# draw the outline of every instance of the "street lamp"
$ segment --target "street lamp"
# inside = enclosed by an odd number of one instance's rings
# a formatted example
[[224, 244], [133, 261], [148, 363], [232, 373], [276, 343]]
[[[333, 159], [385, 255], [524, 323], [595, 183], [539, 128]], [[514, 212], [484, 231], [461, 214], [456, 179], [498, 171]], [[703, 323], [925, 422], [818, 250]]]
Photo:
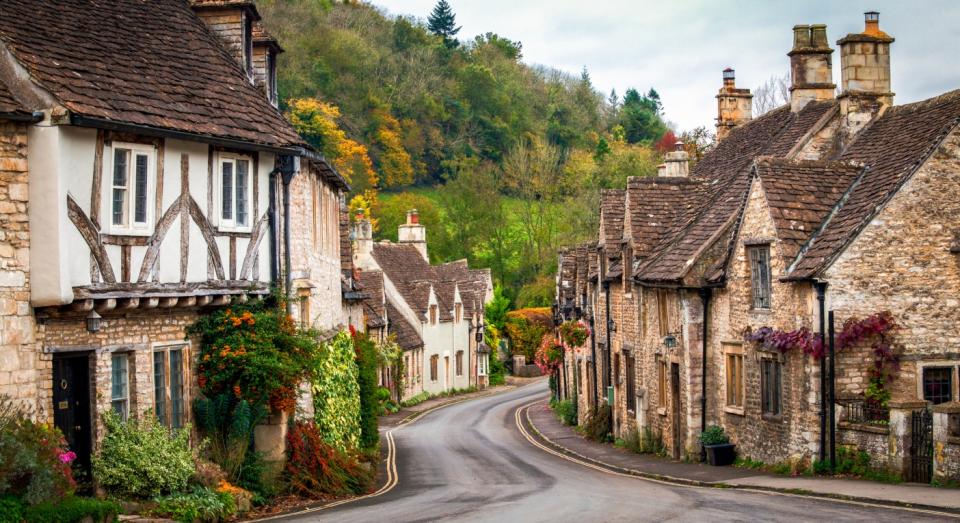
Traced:
[[479, 323], [475, 335], [475, 339], [478, 345], [483, 341], [484, 334], [484, 330], [485, 326], [482, 317], [479, 320]]
[[95, 333], [100, 331], [103, 325], [102, 318], [95, 310], [91, 310], [86, 317], [86, 327], [89, 333]]

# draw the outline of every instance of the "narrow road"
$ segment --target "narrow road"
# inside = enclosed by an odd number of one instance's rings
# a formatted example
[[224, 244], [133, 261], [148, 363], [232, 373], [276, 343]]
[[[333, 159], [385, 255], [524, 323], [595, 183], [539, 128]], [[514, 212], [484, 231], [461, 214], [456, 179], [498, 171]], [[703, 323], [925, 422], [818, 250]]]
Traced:
[[710, 488], [692, 488], [610, 475], [559, 458], [542, 451], [523, 438], [516, 426], [514, 412], [518, 407], [546, 396], [546, 383], [540, 382], [505, 393], [463, 402], [431, 412], [410, 425], [402, 426], [393, 433], [397, 450], [398, 483], [388, 493], [308, 514], [290, 516], [283, 521], [381, 522], [391, 523], [447, 520], [466, 521], [549, 522], [666, 521], [929, 521], [944, 520], [889, 507], [858, 506], [826, 500]]

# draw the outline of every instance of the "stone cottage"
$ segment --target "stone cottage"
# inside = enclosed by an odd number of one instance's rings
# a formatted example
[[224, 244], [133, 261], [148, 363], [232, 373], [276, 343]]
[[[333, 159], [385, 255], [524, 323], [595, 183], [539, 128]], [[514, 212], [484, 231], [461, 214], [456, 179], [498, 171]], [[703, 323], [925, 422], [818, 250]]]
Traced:
[[[610, 335], [597, 327], [597, 344], [608, 337], [612, 359], [614, 427], [618, 434], [639, 428], [660, 436], [674, 457], [699, 455], [698, 433], [707, 425], [723, 425], [742, 454], [768, 463], [824, 459], [828, 446], [853, 445], [871, 455], [874, 466], [887, 468], [913, 479], [956, 478], [958, 377], [956, 360], [957, 226], [954, 222], [960, 113], [958, 92], [907, 105], [892, 105], [889, 49], [894, 40], [879, 29], [879, 15], [870, 11], [863, 32], [839, 39], [841, 74], [840, 96], [834, 96], [832, 54], [824, 25], [793, 27], [790, 104], [752, 119], [747, 91], [736, 88], [733, 70], [725, 70], [718, 100], [718, 145], [691, 169], [683, 150], [668, 154], [660, 177], [627, 183], [621, 239], [611, 238], [607, 207], [601, 209], [600, 240], [605, 250], [618, 240], [622, 262], [608, 262], [610, 255], [599, 255], [597, 309], [610, 310]], [[886, 338], [856, 337], [855, 322], [889, 317], [900, 328], [884, 332]], [[884, 373], [879, 386], [891, 397], [868, 401], [864, 393], [877, 394], [876, 360], [899, 360], [899, 370]], [[829, 317], [838, 339], [855, 339], [829, 359]], [[833, 443], [829, 439], [834, 410], [841, 421]]]
[[[102, 432], [102, 413], [112, 410], [125, 417], [152, 411], [166, 426], [181, 427], [188, 421], [195, 388], [192, 372], [193, 341], [186, 339], [185, 329], [207, 309], [260, 298], [294, 275], [323, 300], [309, 320], [332, 327], [347, 322], [352, 305], [341, 306], [343, 273], [337, 223], [345, 183], [297, 134], [276, 108], [275, 59], [280, 46], [261, 29], [254, 33], [259, 17], [252, 1], [139, 2], [59, 2], [45, 1], [6, 1], [0, 9], [0, 219], [0, 393], [14, 397], [39, 419], [51, 421], [63, 431], [84, 468]], [[313, 259], [304, 255], [305, 244], [291, 244], [291, 226], [310, 227], [318, 229]], [[316, 196], [315, 210], [300, 201], [303, 192]]]

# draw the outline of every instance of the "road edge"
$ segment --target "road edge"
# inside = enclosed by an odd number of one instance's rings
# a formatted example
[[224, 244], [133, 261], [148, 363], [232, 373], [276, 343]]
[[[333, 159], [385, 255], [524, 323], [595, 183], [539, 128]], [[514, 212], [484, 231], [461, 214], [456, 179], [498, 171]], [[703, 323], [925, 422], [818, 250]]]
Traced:
[[[545, 403], [547, 399], [540, 399], [517, 407], [515, 411], [516, 424], [521, 433], [528, 441], [542, 450], [587, 467], [613, 474], [641, 480], [692, 488], [734, 489], [741, 491], [795, 497], [831, 500], [848, 504], [876, 507], [893, 508], [901, 510], [960, 519], [960, 510], [948, 507], [900, 502], [894, 500], [860, 497], [810, 491], [802, 489], [788, 489], [773, 487], [736, 485], [724, 482], [710, 482], [650, 473], [638, 470], [621, 467], [588, 457], [569, 449], [545, 436], [532, 421], [529, 415], [529, 409], [536, 405]], [[528, 427], [524, 427], [524, 419]]]

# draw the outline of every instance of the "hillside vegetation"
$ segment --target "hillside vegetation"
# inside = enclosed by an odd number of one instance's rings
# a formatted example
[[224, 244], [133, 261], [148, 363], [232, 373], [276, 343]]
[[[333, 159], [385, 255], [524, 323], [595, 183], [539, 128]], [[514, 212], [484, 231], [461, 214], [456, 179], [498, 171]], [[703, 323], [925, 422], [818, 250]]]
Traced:
[[[492, 32], [458, 41], [455, 14], [442, 0], [426, 20], [390, 15], [366, 3], [313, 0], [260, 0], [259, 5], [267, 28], [287, 51], [279, 57], [279, 85], [283, 108], [304, 136], [325, 154], [353, 185], [351, 207], [373, 216], [380, 238], [393, 238], [406, 210], [416, 206], [427, 229], [433, 261], [467, 258], [474, 266], [491, 268], [495, 279], [519, 305], [546, 304], [558, 246], [586, 240], [596, 232], [599, 190], [608, 187], [622, 187], [628, 176], [652, 176], [663, 154], [677, 140], [665, 124], [658, 94], [651, 88], [645, 95], [631, 88], [622, 98], [596, 91], [586, 70], [577, 76], [523, 62], [522, 43]], [[702, 128], [686, 137], [697, 154], [710, 142]]]

